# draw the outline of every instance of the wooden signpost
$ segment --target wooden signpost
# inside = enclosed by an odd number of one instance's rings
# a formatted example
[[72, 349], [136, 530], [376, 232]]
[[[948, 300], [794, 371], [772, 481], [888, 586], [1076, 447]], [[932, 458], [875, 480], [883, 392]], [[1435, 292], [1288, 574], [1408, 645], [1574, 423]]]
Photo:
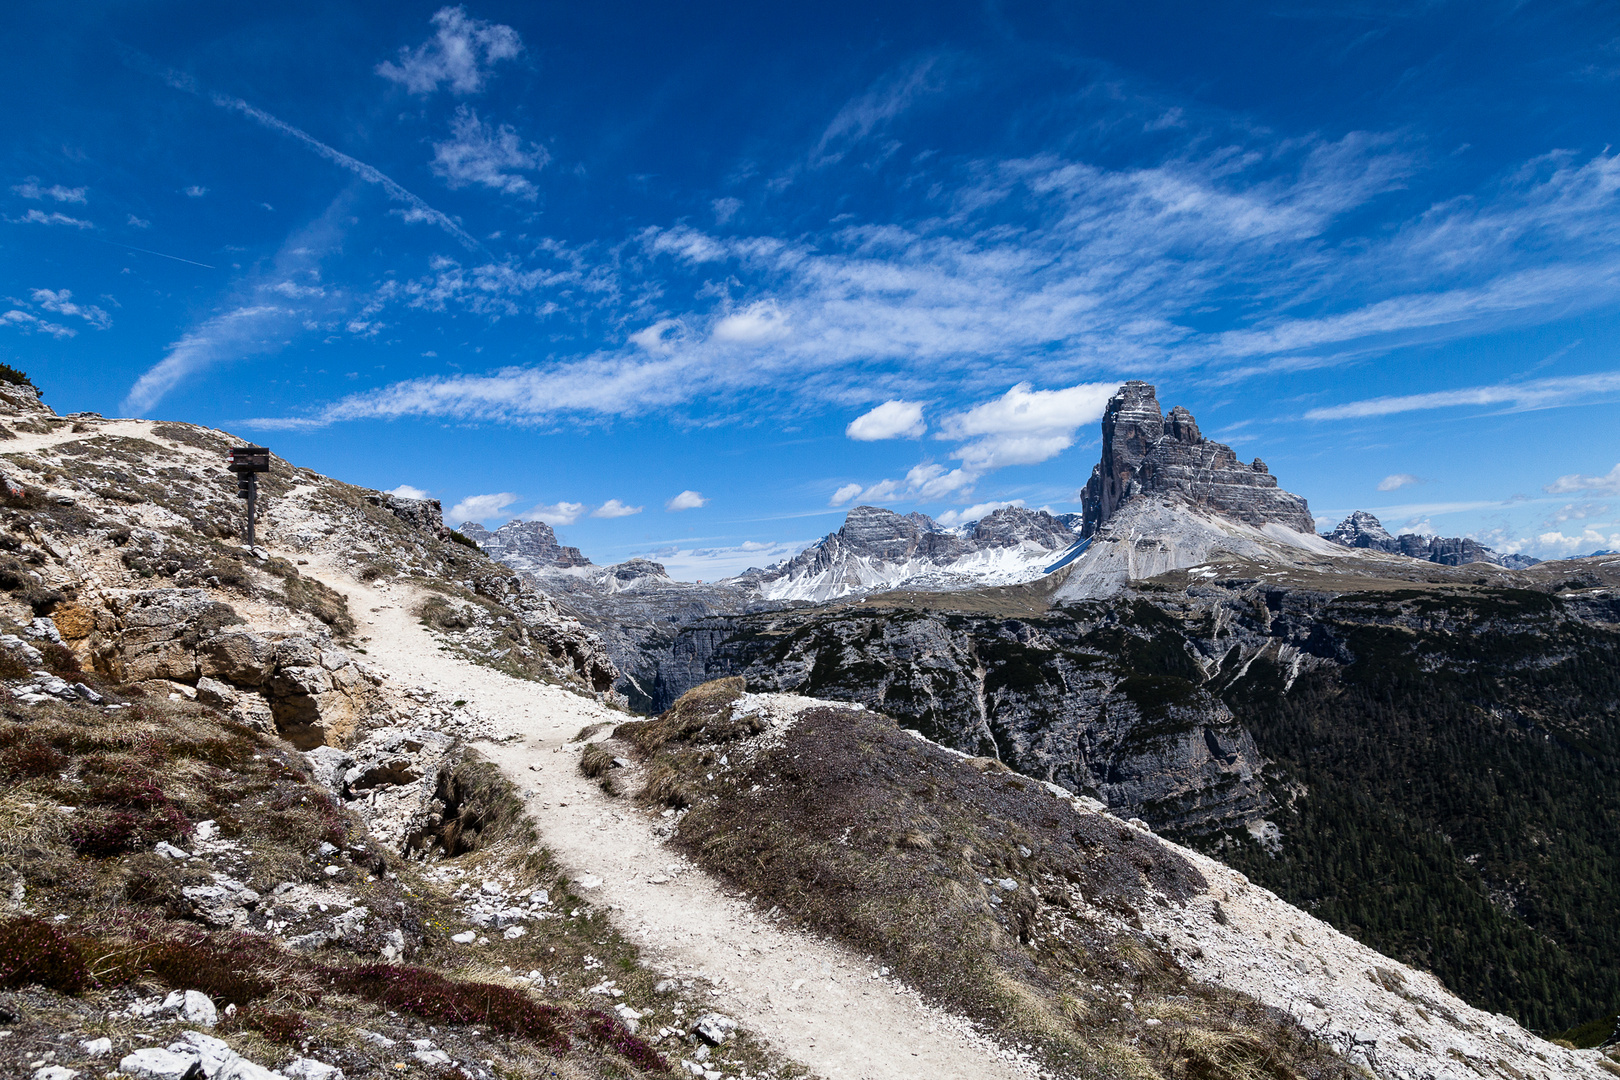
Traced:
[[249, 548], [255, 547], [255, 521], [258, 490], [257, 473], [270, 471], [270, 452], [268, 448], [255, 446], [230, 447], [228, 470], [238, 475], [237, 497], [247, 500], [247, 520], [246, 541]]

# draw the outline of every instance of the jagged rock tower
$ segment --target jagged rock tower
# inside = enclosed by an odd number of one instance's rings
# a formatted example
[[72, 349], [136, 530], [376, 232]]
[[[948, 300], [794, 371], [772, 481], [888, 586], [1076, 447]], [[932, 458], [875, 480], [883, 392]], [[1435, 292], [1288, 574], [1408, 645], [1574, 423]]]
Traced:
[[1082, 537], [1092, 537], [1129, 498], [1148, 493], [1168, 496], [1237, 521], [1256, 526], [1274, 522], [1301, 533], [1314, 533], [1314, 522], [1305, 499], [1280, 489], [1277, 481], [1258, 457], [1250, 464], [1242, 464], [1229, 446], [1203, 437], [1191, 413], [1180, 405], [1164, 417], [1153, 384], [1131, 380], [1110, 400], [1103, 421], [1103, 456], [1085, 487], [1082, 499]]

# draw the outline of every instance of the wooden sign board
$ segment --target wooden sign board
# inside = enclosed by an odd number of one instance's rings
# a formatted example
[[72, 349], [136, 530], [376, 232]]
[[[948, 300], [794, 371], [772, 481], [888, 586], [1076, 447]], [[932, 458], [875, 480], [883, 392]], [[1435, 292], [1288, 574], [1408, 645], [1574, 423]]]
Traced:
[[268, 448], [255, 446], [230, 447], [228, 470], [237, 473], [255, 473], [270, 471], [270, 452]]

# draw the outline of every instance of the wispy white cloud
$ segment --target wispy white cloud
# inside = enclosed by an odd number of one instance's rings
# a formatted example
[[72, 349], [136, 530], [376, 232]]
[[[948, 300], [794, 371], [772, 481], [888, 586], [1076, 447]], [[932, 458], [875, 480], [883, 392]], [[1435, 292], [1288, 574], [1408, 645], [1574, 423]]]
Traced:
[[853, 420], [846, 428], [846, 436], [857, 441], [873, 441], [897, 438], [920, 438], [926, 431], [922, 403], [899, 400], [890, 400], [879, 405]]
[[149, 220], [140, 218], [133, 214], [129, 214], [127, 220], [127, 224], [132, 227], [142, 229], [146, 229], [150, 227], [151, 223]]
[[452, 189], [477, 184], [523, 199], [534, 200], [539, 191], [524, 172], [539, 172], [549, 160], [549, 153], [538, 144], [524, 142], [513, 128], [504, 124], [496, 127], [485, 124], [470, 107], [460, 106], [451, 122], [452, 138], [434, 144], [433, 169]]
[[590, 516], [594, 518], [612, 519], [640, 514], [644, 508], [639, 506], [632, 507], [627, 505], [615, 498], [607, 501], [595, 509], [591, 511]]
[[587, 509], [585, 503], [577, 502], [560, 501], [554, 504], [540, 504], [519, 517], [529, 520], [538, 520], [555, 527], [571, 525], [584, 515]]
[[318, 279], [320, 260], [336, 245], [342, 234], [347, 201], [340, 196], [319, 219], [289, 235], [266, 270], [239, 283], [222, 309], [170, 344], [163, 358], [142, 374], [127, 393], [123, 407], [137, 414], [152, 408], [183, 381], [214, 366], [281, 349], [287, 341], [337, 315], [344, 301], [317, 287], [297, 287], [298, 283]]
[[[492, 318], [599, 310], [616, 305], [628, 328], [617, 345], [491, 371], [404, 381], [322, 406], [305, 420], [327, 423], [374, 416], [420, 415], [523, 423], [647, 413], [725, 394], [775, 393], [801, 406], [849, 408], [853, 402], [983, 394], [1027, 377], [1036, 385], [1072, 387], [1110, 372], [1203, 367], [1229, 378], [1341, 364], [1404, 341], [1462, 335], [1508, 322], [1620, 299], [1620, 233], [1614, 157], [1555, 163], [1465, 202], [1437, 206], [1393, 235], [1339, 242], [1332, 231], [1346, 214], [1406, 182], [1414, 159], [1387, 136], [1353, 133], [1344, 137], [1184, 153], [1150, 168], [1112, 169], [1050, 155], [974, 164], [964, 181], [937, 194], [942, 213], [904, 225], [842, 225], [814, 237], [724, 236], [687, 225], [645, 229], [610, 257], [590, 266], [579, 253], [466, 267], [450, 262], [395, 288], [392, 301], [430, 308], [457, 304]], [[1049, 428], [959, 437], [958, 459], [968, 471], [1048, 457], [1072, 444], [1072, 430]], [[1461, 399], [1420, 395], [1311, 410], [1318, 420], [1467, 402]], [[704, 279], [697, 303], [662, 311], [652, 306], [680, 273]], [[1446, 236], [1493, 247], [1479, 262], [1445, 262]], [[1211, 311], [1233, 311], [1239, 328], [1208, 333], [1193, 323], [1231, 323]], [[1263, 300], [1236, 310], [1233, 295]]]
[[7, 219], [15, 223], [38, 224], [50, 226], [67, 226], [80, 229], [89, 229], [94, 228], [93, 222], [73, 217], [63, 213], [54, 211], [48, 213], [38, 209], [30, 209], [19, 218]]
[[920, 98], [944, 89], [943, 62], [937, 56], [911, 63], [843, 106], [824, 131], [810, 155], [811, 166], [822, 167], [838, 162], [856, 145], [882, 129], [891, 121], [906, 111]]
[[184, 189], [184, 194], [191, 198], [200, 198], [205, 196], [208, 192], [209, 188], [199, 185], [191, 185]]
[[1386, 476], [1377, 484], [1377, 490], [1381, 492], [1393, 491], [1403, 487], [1420, 483], [1421, 479], [1414, 475], [1405, 473], [1399, 473]]
[[700, 493], [689, 489], [681, 492], [667, 501], [664, 508], [669, 512], [676, 512], [704, 507], [710, 501]]
[[30, 333], [42, 333], [59, 339], [75, 337], [77, 333], [74, 329], [42, 319], [30, 312], [20, 309], [12, 309], [0, 314], [0, 326], [7, 326]]
[[1543, 490], [1550, 494], [1583, 493], [1593, 495], [1620, 495], [1620, 462], [1609, 473], [1599, 476], [1589, 476], [1578, 474], [1569, 474], [1560, 477], [1551, 484], [1545, 486]]
[[424, 95], [436, 91], [442, 83], [455, 94], [474, 94], [482, 90], [493, 66], [500, 61], [514, 59], [523, 51], [521, 36], [512, 27], [470, 17], [463, 6], [441, 8], [432, 18], [435, 35], [416, 49], [401, 47], [398, 62], [385, 61], [377, 66], [377, 74], [402, 85], [411, 93]]
[[509, 491], [469, 496], [456, 503], [448, 513], [448, 519], [455, 522], [476, 521], [485, 523], [496, 518], [503, 516], [507, 508], [518, 501], [519, 496]]
[[1521, 411], [1590, 404], [1620, 395], [1620, 372], [1604, 372], [1586, 375], [1558, 377], [1519, 383], [1506, 383], [1411, 395], [1375, 398], [1334, 406], [1314, 408], [1304, 414], [1306, 419], [1317, 420], [1361, 419], [1422, 410], [1461, 407], [1504, 407], [1513, 411]]
[[74, 188], [69, 188], [59, 184], [55, 184], [48, 187], [42, 187], [36, 177], [29, 177], [24, 183], [12, 186], [12, 191], [24, 199], [37, 200], [49, 199], [59, 202], [83, 204], [87, 202], [87, 188], [82, 186]]
[[111, 318], [100, 306], [76, 304], [71, 300], [72, 293], [68, 290], [33, 289], [31, 293], [31, 300], [45, 310], [70, 317], [78, 317], [99, 329], [108, 329], [111, 325]]
[[1010, 388], [1003, 396], [944, 419], [936, 438], [967, 442], [950, 453], [969, 469], [982, 472], [1007, 466], [1033, 464], [1050, 459], [1072, 446], [1078, 427], [1100, 420], [1109, 398], [1118, 390], [1118, 382], [1082, 384], [1057, 390], [1036, 390], [1026, 381]]

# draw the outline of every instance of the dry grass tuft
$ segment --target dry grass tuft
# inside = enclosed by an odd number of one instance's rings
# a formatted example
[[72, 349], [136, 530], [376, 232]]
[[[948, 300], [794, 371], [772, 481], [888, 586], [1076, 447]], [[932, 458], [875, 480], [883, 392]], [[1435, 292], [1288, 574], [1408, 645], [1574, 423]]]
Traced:
[[765, 721], [756, 714], [737, 717], [731, 707], [746, 691], [743, 677], [732, 677], [704, 683], [686, 692], [665, 713], [653, 720], [628, 722], [617, 726], [616, 735], [647, 753], [652, 753], [671, 743], [698, 744], [717, 744], [747, 737], [765, 730]]
[[579, 769], [585, 776], [595, 779], [603, 777], [614, 767], [614, 755], [612, 751], [600, 743], [588, 745], [580, 754]]
[[637, 796], [638, 800], [648, 805], [662, 805], [677, 809], [685, 808], [692, 803], [691, 791], [683, 778], [681, 771], [667, 764], [656, 764], [648, 771], [647, 778]]

